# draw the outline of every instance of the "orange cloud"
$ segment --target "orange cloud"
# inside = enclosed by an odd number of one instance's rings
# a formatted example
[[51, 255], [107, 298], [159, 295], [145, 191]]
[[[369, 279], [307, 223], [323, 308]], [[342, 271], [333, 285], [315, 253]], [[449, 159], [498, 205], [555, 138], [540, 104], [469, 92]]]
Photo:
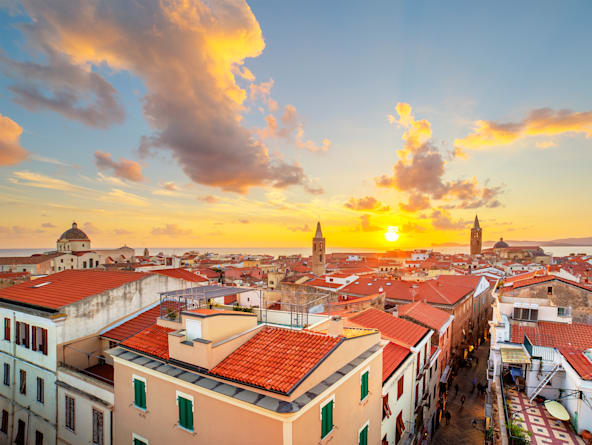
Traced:
[[385, 205], [375, 198], [371, 196], [366, 196], [358, 199], [351, 197], [343, 206], [352, 210], [361, 211], [367, 211], [386, 212], [390, 210], [389, 206]]
[[95, 163], [98, 168], [103, 170], [112, 169], [115, 176], [119, 178], [131, 181], [138, 182], [144, 181], [145, 179], [142, 173], [140, 164], [134, 161], [120, 158], [118, 162], [112, 159], [112, 154], [101, 151], [96, 151], [94, 155], [95, 157]]
[[0, 166], [15, 165], [25, 160], [28, 154], [26, 150], [20, 145], [19, 140], [22, 133], [22, 127], [11, 119], [0, 114]]
[[[109, 0], [82, 0], [66, 4], [59, 0], [49, 0], [41, 3], [25, 1], [24, 10], [32, 19], [24, 31], [30, 45], [42, 54], [43, 63], [3, 61], [18, 71], [19, 87], [25, 88], [17, 96], [17, 100], [26, 101], [29, 108], [48, 108], [91, 125], [106, 126], [123, 121], [123, 109], [113, 87], [93, 68], [98, 66], [127, 71], [141, 79], [146, 88], [142, 103], [144, 115], [153, 132], [141, 139], [139, 147], [141, 155], [148, 155], [157, 150], [167, 151], [194, 182], [244, 194], [253, 186], [269, 186], [282, 188], [294, 185], [306, 186], [309, 180], [302, 167], [270, 154], [264, 144], [253, 139], [251, 130], [241, 125], [247, 91], [236, 84], [238, 75], [247, 81], [255, 77], [243, 67], [246, 59], [259, 56], [265, 46], [260, 26], [245, 0], [222, 0], [214, 2], [199, 0], [170, 1], [146, 0], [137, 8], [114, 7]], [[253, 95], [265, 94], [273, 85], [269, 84], [254, 90]], [[62, 94], [72, 81], [72, 94]], [[50, 91], [52, 96], [42, 95], [38, 91]], [[60, 73], [68, 73], [68, 78], [64, 80]]]
[[[476, 150], [490, 147], [505, 146], [528, 137], [537, 136], [553, 136], [568, 133], [583, 133], [587, 139], [592, 137], [592, 111], [586, 112], [575, 112], [568, 110], [555, 110], [548, 108], [535, 109], [522, 121], [515, 123], [498, 123], [491, 121], [480, 120], [476, 122], [472, 133], [461, 139], [455, 139], [454, 143], [455, 147]], [[536, 143], [540, 147], [544, 144], [544, 148], [552, 146], [552, 142]]]
[[[502, 192], [500, 187], [480, 187], [475, 178], [468, 180], [456, 180], [448, 181], [443, 178], [446, 172], [446, 162], [437, 147], [429, 143], [432, 136], [430, 121], [424, 120], [415, 121], [410, 104], [404, 103], [398, 103], [395, 107], [399, 117], [390, 115], [389, 120], [407, 129], [401, 137], [405, 143], [403, 148], [397, 152], [399, 159], [393, 168], [393, 176], [383, 175], [375, 178], [376, 185], [380, 187], [392, 187], [408, 194], [409, 202], [400, 204], [401, 209], [410, 212], [426, 209], [430, 204], [430, 200], [456, 201], [455, 207], [463, 208], [496, 207], [501, 204], [496, 198]], [[462, 151], [457, 151], [455, 157], [462, 155]]]

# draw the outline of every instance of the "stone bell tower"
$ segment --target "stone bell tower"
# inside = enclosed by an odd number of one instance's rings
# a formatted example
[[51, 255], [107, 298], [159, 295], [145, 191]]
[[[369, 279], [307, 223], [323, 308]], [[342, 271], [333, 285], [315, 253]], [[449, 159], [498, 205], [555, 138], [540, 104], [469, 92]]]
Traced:
[[312, 273], [318, 276], [325, 274], [326, 267], [325, 260], [325, 238], [323, 237], [320, 222], [317, 222], [316, 232], [313, 238], [312, 243]]
[[479, 220], [476, 214], [474, 225], [471, 229], [470, 250], [470, 254], [473, 255], [481, 254], [482, 248], [482, 230], [479, 224]]

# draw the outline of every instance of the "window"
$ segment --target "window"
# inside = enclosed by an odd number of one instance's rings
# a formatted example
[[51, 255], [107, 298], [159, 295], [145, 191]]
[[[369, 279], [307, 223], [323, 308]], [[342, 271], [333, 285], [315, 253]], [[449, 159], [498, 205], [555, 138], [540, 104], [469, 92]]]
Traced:
[[552, 286], [548, 286], [547, 289], [547, 293], [548, 295], [552, 295], [553, 293], [553, 288]]
[[365, 371], [361, 374], [361, 399], [359, 400], [363, 400], [368, 396], [369, 390], [368, 384], [369, 374], [369, 370]]
[[92, 442], [93, 445], [104, 445], [103, 436], [104, 438], [103, 429], [103, 412], [94, 408], [93, 407], [92, 412], [93, 431]]
[[404, 375], [402, 375], [399, 379], [398, 381], [397, 400], [399, 400], [403, 394], [404, 390]]
[[358, 444], [361, 445], [368, 445], [368, 422], [359, 432], [359, 437]]
[[132, 445], [148, 445], [148, 441], [140, 436], [137, 436], [134, 432], [132, 440]]
[[325, 438], [333, 429], [333, 410], [334, 400], [332, 397], [326, 404], [321, 406], [321, 428], [322, 426], [321, 435], [321, 439]]
[[399, 443], [405, 429], [404, 423], [403, 420], [403, 415], [402, 410], [398, 415], [396, 421], [396, 436], [395, 443]]
[[21, 369], [19, 373], [20, 377], [20, 381], [19, 390], [21, 394], [26, 395], [26, 371], [22, 370]]
[[65, 397], [65, 424], [66, 428], [75, 433], [75, 399], [67, 395]]
[[5, 318], [4, 321], [4, 340], [10, 341], [11, 339], [11, 319], [9, 318]]
[[388, 394], [387, 394], [383, 396], [382, 413], [382, 417], [383, 421], [386, 418], [390, 417], [392, 413], [391, 412], [389, 404], [389, 398]]
[[538, 309], [534, 309], [524, 308], [515, 307], [514, 310], [514, 318], [519, 320], [530, 321], [537, 321], [538, 319]]
[[34, 326], [31, 328], [32, 340], [31, 345], [33, 351], [38, 351], [47, 356], [47, 329], [42, 328], [40, 327]]
[[43, 433], [37, 430], [35, 434], [35, 445], [43, 445]]
[[179, 426], [188, 430], [193, 431], [193, 401], [180, 395], [177, 395], [177, 402], [179, 410]]
[[44, 381], [41, 377], [37, 377], [37, 401], [42, 404], [44, 404]]
[[4, 410], [2, 410], [2, 417], [0, 427], [0, 431], [3, 433], [7, 434], [8, 430], [8, 411]]
[[19, 418], [18, 423], [17, 432], [15, 440], [16, 445], [24, 445], [25, 443], [25, 429], [26, 425], [24, 421], [20, 419]]
[[133, 380], [134, 390], [134, 402], [135, 406], [142, 409], [146, 409], [146, 383], [145, 379], [134, 376]]
[[558, 313], [557, 311], [558, 316], [566, 316], [568, 315], [568, 311], [567, 308], [563, 307], [558, 307]]
[[3, 382], [5, 386], [10, 386], [10, 364], [6, 363], [4, 363], [3, 370], [4, 371], [3, 378]]

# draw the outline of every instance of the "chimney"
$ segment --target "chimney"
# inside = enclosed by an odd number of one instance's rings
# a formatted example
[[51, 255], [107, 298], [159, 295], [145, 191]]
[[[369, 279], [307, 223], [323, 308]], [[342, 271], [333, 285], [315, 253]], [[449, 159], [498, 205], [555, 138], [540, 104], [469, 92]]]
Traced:
[[343, 319], [339, 316], [334, 316], [330, 318], [328, 326], [328, 335], [335, 337], [337, 336], [341, 336], [344, 334], [343, 325]]
[[396, 306], [392, 308], [392, 312], [391, 312], [393, 316], [398, 317], [398, 307]]

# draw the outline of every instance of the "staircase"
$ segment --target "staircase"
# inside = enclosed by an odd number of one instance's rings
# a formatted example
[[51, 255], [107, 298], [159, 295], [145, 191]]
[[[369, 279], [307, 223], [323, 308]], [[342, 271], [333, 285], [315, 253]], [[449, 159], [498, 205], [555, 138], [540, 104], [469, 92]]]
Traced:
[[[561, 363], [556, 363], [552, 369], [539, 383], [531, 395], [529, 401], [532, 402], [536, 396], [540, 393], [547, 383], [548, 383], [561, 367]], [[542, 367], [542, 362], [540, 366]]]

